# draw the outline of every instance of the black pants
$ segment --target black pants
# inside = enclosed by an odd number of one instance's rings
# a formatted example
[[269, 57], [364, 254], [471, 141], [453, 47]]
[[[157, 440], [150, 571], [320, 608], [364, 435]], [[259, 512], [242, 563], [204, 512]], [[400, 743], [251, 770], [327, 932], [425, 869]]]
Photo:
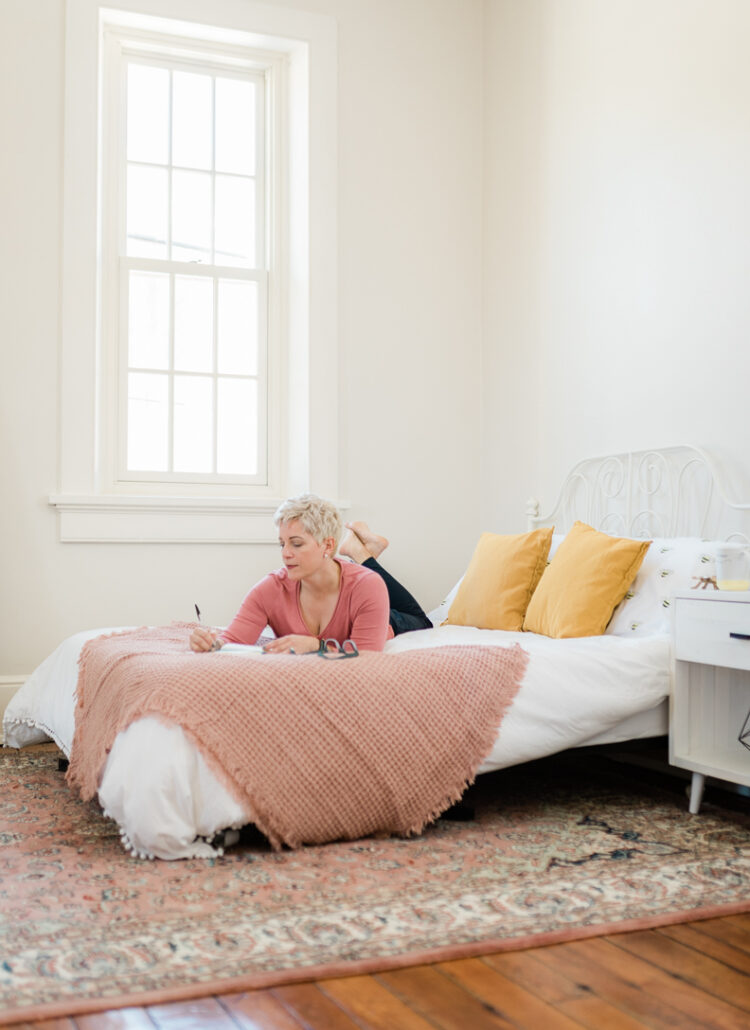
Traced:
[[384, 581], [387, 587], [389, 597], [390, 609], [389, 621], [395, 635], [415, 630], [432, 628], [432, 623], [414, 597], [378, 563], [376, 559], [371, 557], [365, 560], [362, 565], [377, 573]]

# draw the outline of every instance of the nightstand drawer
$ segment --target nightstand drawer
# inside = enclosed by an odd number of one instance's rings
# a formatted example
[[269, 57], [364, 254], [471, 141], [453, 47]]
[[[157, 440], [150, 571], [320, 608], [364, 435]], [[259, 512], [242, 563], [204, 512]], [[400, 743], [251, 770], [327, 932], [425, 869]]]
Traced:
[[750, 670], [750, 603], [718, 600], [677, 598], [675, 602], [674, 625], [675, 658], [680, 660], [746, 670]]

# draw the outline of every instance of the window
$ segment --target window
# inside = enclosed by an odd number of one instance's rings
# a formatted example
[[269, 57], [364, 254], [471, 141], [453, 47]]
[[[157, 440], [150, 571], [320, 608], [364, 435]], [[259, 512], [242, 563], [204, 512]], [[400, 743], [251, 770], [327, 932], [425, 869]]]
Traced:
[[205, 0], [205, 25], [167, 17], [173, 0], [146, 0], [133, 11], [102, 6], [97, 0], [70, 0], [66, 7], [65, 187], [64, 195], [60, 491], [49, 498], [58, 510], [61, 540], [266, 542], [274, 537], [268, 514], [288, 494], [311, 489], [339, 501], [336, 306], [336, 102], [335, 22], [328, 17], [259, 5]]
[[[114, 141], [104, 194], [122, 198], [124, 211], [114, 206], [104, 238], [104, 261], [115, 265], [110, 281], [114, 287], [104, 298], [104, 321], [114, 337], [117, 417], [109, 428], [116, 441], [118, 482], [267, 483], [268, 473], [267, 377], [268, 340], [267, 304], [269, 275], [266, 230], [271, 199], [266, 189], [265, 73], [240, 52], [185, 50], [185, 42], [160, 36], [134, 37], [119, 29], [108, 33], [104, 72], [112, 82], [104, 105], [104, 127]], [[277, 355], [283, 345], [277, 338], [271, 342]]]

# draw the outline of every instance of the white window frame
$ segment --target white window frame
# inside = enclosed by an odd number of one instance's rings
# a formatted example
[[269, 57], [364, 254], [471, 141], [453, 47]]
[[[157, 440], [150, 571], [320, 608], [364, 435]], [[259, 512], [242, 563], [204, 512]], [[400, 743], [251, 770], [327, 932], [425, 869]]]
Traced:
[[[278, 55], [198, 42], [182, 37], [139, 31], [108, 24], [103, 34], [103, 127], [102, 194], [106, 199], [102, 207], [102, 346], [106, 421], [102, 423], [103, 467], [116, 491], [150, 489], [159, 492], [185, 489], [185, 484], [210, 484], [213, 491], [224, 492], [229, 484], [240, 496], [253, 493], [242, 488], [243, 483], [267, 484], [280, 481], [278, 439], [287, 398], [275, 387], [269, 408], [277, 415], [274, 425], [268, 426], [270, 384], [279, 384], [283, 343], [279, 324], [268, 326], [268, 281], [278, 289], [281, 268], [269, 276], [268, 257], [284, 253], [278, 226], [282, 223], [282, 185], [278, 171], [279, 163], [260, 140], [257, 149], [263, 160], [256, 170], [256, 242], [261, 258], [256, 268], [221, 268], [214, 281], [232, 279], [257, 282], [260, 312], [259, 339], [259, 473], [253, 477], [129, 471], [127, 467], [127, 404], [128, 274], [132, 270], [162, 271], [176, 279], [178, 275], [205, 276], [213, 273], [213, 267], [171, 260], [143, 259], [126, 255], [126, 134], [124, 100], [127, 60], [142, 60], [166, 67], [194, 71], [193, 52], [200, 67], [213, 74], [249, 73], [259, 86], [259, 98], [278, 92], [283, 70]], [[277, 104], [259, 103], [256, 118], [260, 136], [279, 138], [284, 136], [284, 120]], [[276, 114], [276, 133], [265, 132], [268, 113]], [[272, 188], [266, 189], [266, 179], [275, 176]], [[174, 370], [163, 373], [173, 382]], [[269, 329], [276, 329], [269, 342]]]
[[[49, 501], [57, 509], [61, 541], [271, 542], [276, 536], [269, 516], [283, 497], [308, 489], [345, 506], [339, 482], [339, 362], [337, 332], [337, 98], [336, 22], [331, 17], [247, 2], [239, 5], [229, 0], [120, 0], [115, 11], [96, 0], [68, 0], [66, 7], [66, 52], [60, 396], [60, 479]], [[267, 65], [272, 99], [275, 166], [271, 171], [280, 211], [269, 239], [275, 272], [269, 292], [268, 316], [279, 342], [268, 368], [275, 450], [271, 450], [266, 484], [133, 483], [118, 479], [110, 442], [114, 350], [102, 322], [101, 291], [112, 287], [102, 260], [102, 233], [113, 199], [104, 196], [101, 170], [112, 142], [101, 137], [102, 48], [108, 25], [162, 32], [242, 49]]]
[[[103, 39], [103, 191], [102, 236], [103, 282], [114, 288], [102, 288], [102, 321], [103, 355], [119, 355], [104, 374], [107, 420], [102, 425], [105, 469], [110, 468], [115, 489], [123, 489], [125, 483], [140, 484], [130, 488], [143, 491], [145, 483], [162, 491], [168, 484], [209, 483], [223, 491], [229, 483], [236, 489], [244, 483], [267, 484], [278, 480], [278, 447], [270, 454], [268, 444], [278, 441], [279, 425], [268, 426], [268, 381], [278, 383], [282, 343], [278, 326], [273, 340], [269, 342], [268, 305], [268, 279], [277, 285], [279, 269], [269, 278], [267, 254], [283, 252], [277, 235], [281, 219], [281, 182], [275, 181], [271, 191], [266, 188], [267, 173], [279, 165], [266, 150], [267, 94], [278, 91], [278, 81], [283, 72], [277, 56], [251, 52], [245, 47], [210, 44], [165, 34], [134, 32], [121, 26], [106, 26]], [[160, 271], [172, 276], [172, 289], [177, 276], [212, 276], [215, 291], [218, 280], [233, 279], [257, 283], [259, 288], [259, 445], [260, 471], [253, 476], [133, 472], [127, 468], [128, 400], [128, 275], [133, 270]], [[212, 74], [230, 75], [243, 74], [258, 86], [257, 150], [262, 160], [253, 177], [258, 187], [254, 206], [260, 264], [253, 268], [220, 268], [176, 261], [133, 258], [127, 255], [126, 205], [127, 141], [125, 110], [126, 73], [128, 60], [175, 69], [193, 71], [197, 66]], [[276, 391], [271, 408], [282, 417], [286, 399]], [[163, 372], [174, 383], [174, 370]], [[276, 111], [278, 124], [282, 124], [281, 112]], [[269, 376], [268, 357], [274, 366]], [[278, 139], [283, 133], [282, 129], [273, 134]], [[169, 422], [174, 421], [170, 405]]]

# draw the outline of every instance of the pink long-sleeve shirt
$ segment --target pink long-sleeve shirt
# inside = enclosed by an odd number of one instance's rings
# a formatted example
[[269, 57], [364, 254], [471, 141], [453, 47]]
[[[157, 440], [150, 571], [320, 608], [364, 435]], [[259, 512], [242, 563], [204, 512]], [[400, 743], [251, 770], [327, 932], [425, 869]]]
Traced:
[[[382, 651], [386, 640], [394, 635], [389, 623], [389, 603], [386, 585], [377, 573], [352, 562], [339, 562], [341, 573], [339, 596], [332, 618], [319, 636], [343, 641], [351, 638], [360, 650]], [[286, 569], [282, 568], [269, 574], [249, 591], [232, 623], [221, 635], [225, 641], [233, 643], [254, 644], [268, 624], [278, 637], [293, 634], [312, 635], [304, 621], [300, 607], [300, 582], [290, 580]]]

